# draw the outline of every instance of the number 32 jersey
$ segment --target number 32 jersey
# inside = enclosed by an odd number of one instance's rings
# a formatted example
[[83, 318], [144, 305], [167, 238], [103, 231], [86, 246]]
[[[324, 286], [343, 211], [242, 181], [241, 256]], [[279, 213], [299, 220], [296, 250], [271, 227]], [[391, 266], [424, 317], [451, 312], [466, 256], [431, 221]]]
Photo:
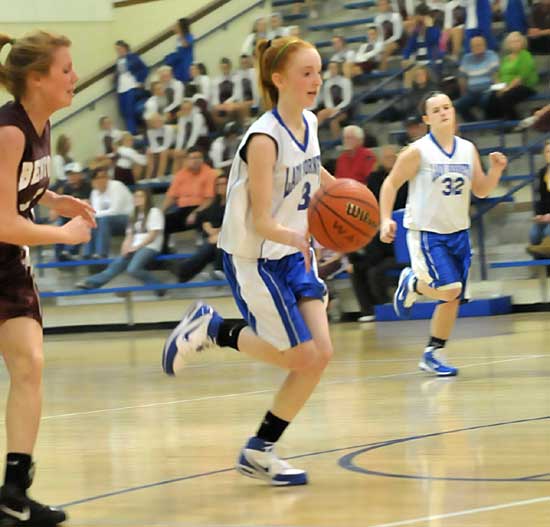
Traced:
[[276, 145], [276, 161], [273, 170], [271, 196], [271, 215], [276, 222], [286, 227], [305, 234], [308, 228], [307, 209], [312, 196], [320, 186], [320, 171], [321, 167], [320, 150], [317, 134], [317, 118], [311, 111], [303, 111], [303, 118], [305, 129], [304, 142], [300, 143], [283, 121], [277, 110], [274, 109], [263, 114], [248, 130], [240, 144], [230, 170], [225, 213], [218, 244], [225, 252], [242, 258], [259, 259], [279, 259], [287, 255], [298, 252], [298, 249], [262, 238], [254, 226], [250, 194], [250, 183], [247, 161], [247, 147], [252, 135], [261, 134], [271, 137]]
[[421, 159], [417, 175], [409, 181], [408, 196], [404, 219], [404, 226], [412, 230], [433, 232], [443, 234], [453, 233], [470, 228], [470, 217], [469, 213], [471, 188], [476, 150], [471, 142], [455, 136], [451, 153], [445, 152], [432, 134], [429, 133], [410, 145], [419, 151]]

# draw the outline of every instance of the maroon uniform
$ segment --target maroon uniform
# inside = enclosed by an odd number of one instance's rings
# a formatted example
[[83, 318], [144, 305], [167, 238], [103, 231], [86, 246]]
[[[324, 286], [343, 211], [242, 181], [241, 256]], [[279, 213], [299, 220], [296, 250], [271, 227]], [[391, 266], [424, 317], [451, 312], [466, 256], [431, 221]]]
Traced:
[[[37, 133], [24, 108], [19, 102], [15, 101], [0, 107], [0, 126], [13, 126], [19, 128], [25, 136], [25, 146], [17, 171], [17, 195], [12, 197], [17, 203], [18, 214], [33, 222], [32, 210], [46, 191], [49, 184], [50, 150], [50, 125], [49, 120], [40, 138]], [[17, 317], [30, 317], [43, 324], [39, 299], [30, 264], [28, 247], [0, 242], [0, 322]], [[13, 174], [0, 174], [0, 177], [13, 177]]]

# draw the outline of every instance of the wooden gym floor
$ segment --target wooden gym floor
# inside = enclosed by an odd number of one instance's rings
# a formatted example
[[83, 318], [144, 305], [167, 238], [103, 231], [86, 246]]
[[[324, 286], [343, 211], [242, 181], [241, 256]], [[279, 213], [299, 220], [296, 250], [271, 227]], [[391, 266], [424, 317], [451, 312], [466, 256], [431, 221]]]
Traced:
[[[109, 527], [233, 527], [237, 526], [380, 527], [414, 526], [477, 527], [548, 526], [550, 519], [550, 317], [546, 313], [460, 320], [448, 352], [461, 371], [456, 379], [435, 379], [417, 371], [417, 360], [427, 337], [427, 321], [357, 325], [353, 323], [332, 326], [336, 355], [312, 399], [283, 437], [279, 450], [281, 456], [294, 458], [293, 463], [308, 470], [311, 484], [301, 488], [274, 488], [241, 476], [231, 469], [241, 445], [256, 428], [284, 374], [280, 371], [251, 361], [232, 351], [211, 350], [198, 357], [178, 379], [167, 378], [160, 371], [160, 354], [165, 331], [46, 337], [45, 408], [36, 455], [38, 472], [32, 494], [43, 501], [66, 506], [71, 518], [67, 525]], [[7, 393], [7, 375], [2, 369], [0, 387]]]

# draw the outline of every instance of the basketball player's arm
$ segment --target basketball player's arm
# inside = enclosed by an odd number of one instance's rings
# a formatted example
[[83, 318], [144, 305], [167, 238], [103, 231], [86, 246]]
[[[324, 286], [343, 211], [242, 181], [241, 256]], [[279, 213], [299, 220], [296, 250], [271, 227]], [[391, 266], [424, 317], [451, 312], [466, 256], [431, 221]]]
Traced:
[[67, 195], [59, 194], [50, 190], [47, 190], [39, 201], [40, 204], [54, 211], [59, 215], [63, 217], [70, 218], [81, 216], [89, 223], [90, 227], [96, 227], [95, 215], [95, 211], [89, 203], [83, 200]]
[[309, 271], [309, 250], [310, 246], [305, 233], [301, 233], [286, 227], [275, 221], [272, 215], [272, 201], [273, 173], [277, 155], [275, 143], [269, 136], [255, 133], [249, 141], [247, 149], [247, 159], [249, 178], [249, 195], [251, 203], [253, 223], [258, 234], [263, 238], [285, 245], [296, 247], [303, 253]]
[[394, 241], [396, 232], [396, 224], [392, 217], [393, 209], [397, 193], [403, 184], [415, 177], [420, 166], [420, 153], [415, 147], [409, 147], [399, 155], [393, 168], [382, 184], [379, 201], [381, 218], [380, 234], [381, 242], [390, 243]]
[[321, 178], [321, 185], [324, 186], [335, 180], [335, 177], [328, 172], [325, 168], [321, 166], [320, 176]]
[[17, 210], [18, 180], [17, 176], [24, 149], [25, 137], [19, 128], [10, 126], [0, 127], [0, 241], [11, 244], [32, 246], [55, 243], [74, 243], [75, 229], [66, 229], [67, 224], [63, 227], [48, 225], [40, 225], [33, 222], [20, 215]]
[[483, 171], [478, 153], [476, 151], [474, 161], [474, 165], [472, 183], [472, 191], [475, 196], [479, 198], [486, 198], [498, 184], [503, 172], [507, 165], [507, 159], [505, 155], [499, 152], [493, 152], [489, 154], [489, 159], [490, 167], [486, 175]]

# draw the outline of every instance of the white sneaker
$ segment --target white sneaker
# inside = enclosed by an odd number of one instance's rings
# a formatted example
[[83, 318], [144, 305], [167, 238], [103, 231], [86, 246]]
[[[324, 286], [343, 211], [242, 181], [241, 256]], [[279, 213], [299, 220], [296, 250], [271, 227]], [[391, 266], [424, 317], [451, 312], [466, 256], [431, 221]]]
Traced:
[[251, 437], [240, 453], [236, 468], [238, 472], [248, 477], [256, 479], [262, 479], [272, 485], [277, 486], [288, 486], [303, 485], [308, 483], [307, 474], [304, 470], [294, 468], [287, 462], [277, 457], [274, 452], [274, 444], [263, 440], [257, 437]]
[[373, 315], [365, 315], [358, 318], [357, 321], [361, 323], [366, 323], [375, 321], [375, 316]]

